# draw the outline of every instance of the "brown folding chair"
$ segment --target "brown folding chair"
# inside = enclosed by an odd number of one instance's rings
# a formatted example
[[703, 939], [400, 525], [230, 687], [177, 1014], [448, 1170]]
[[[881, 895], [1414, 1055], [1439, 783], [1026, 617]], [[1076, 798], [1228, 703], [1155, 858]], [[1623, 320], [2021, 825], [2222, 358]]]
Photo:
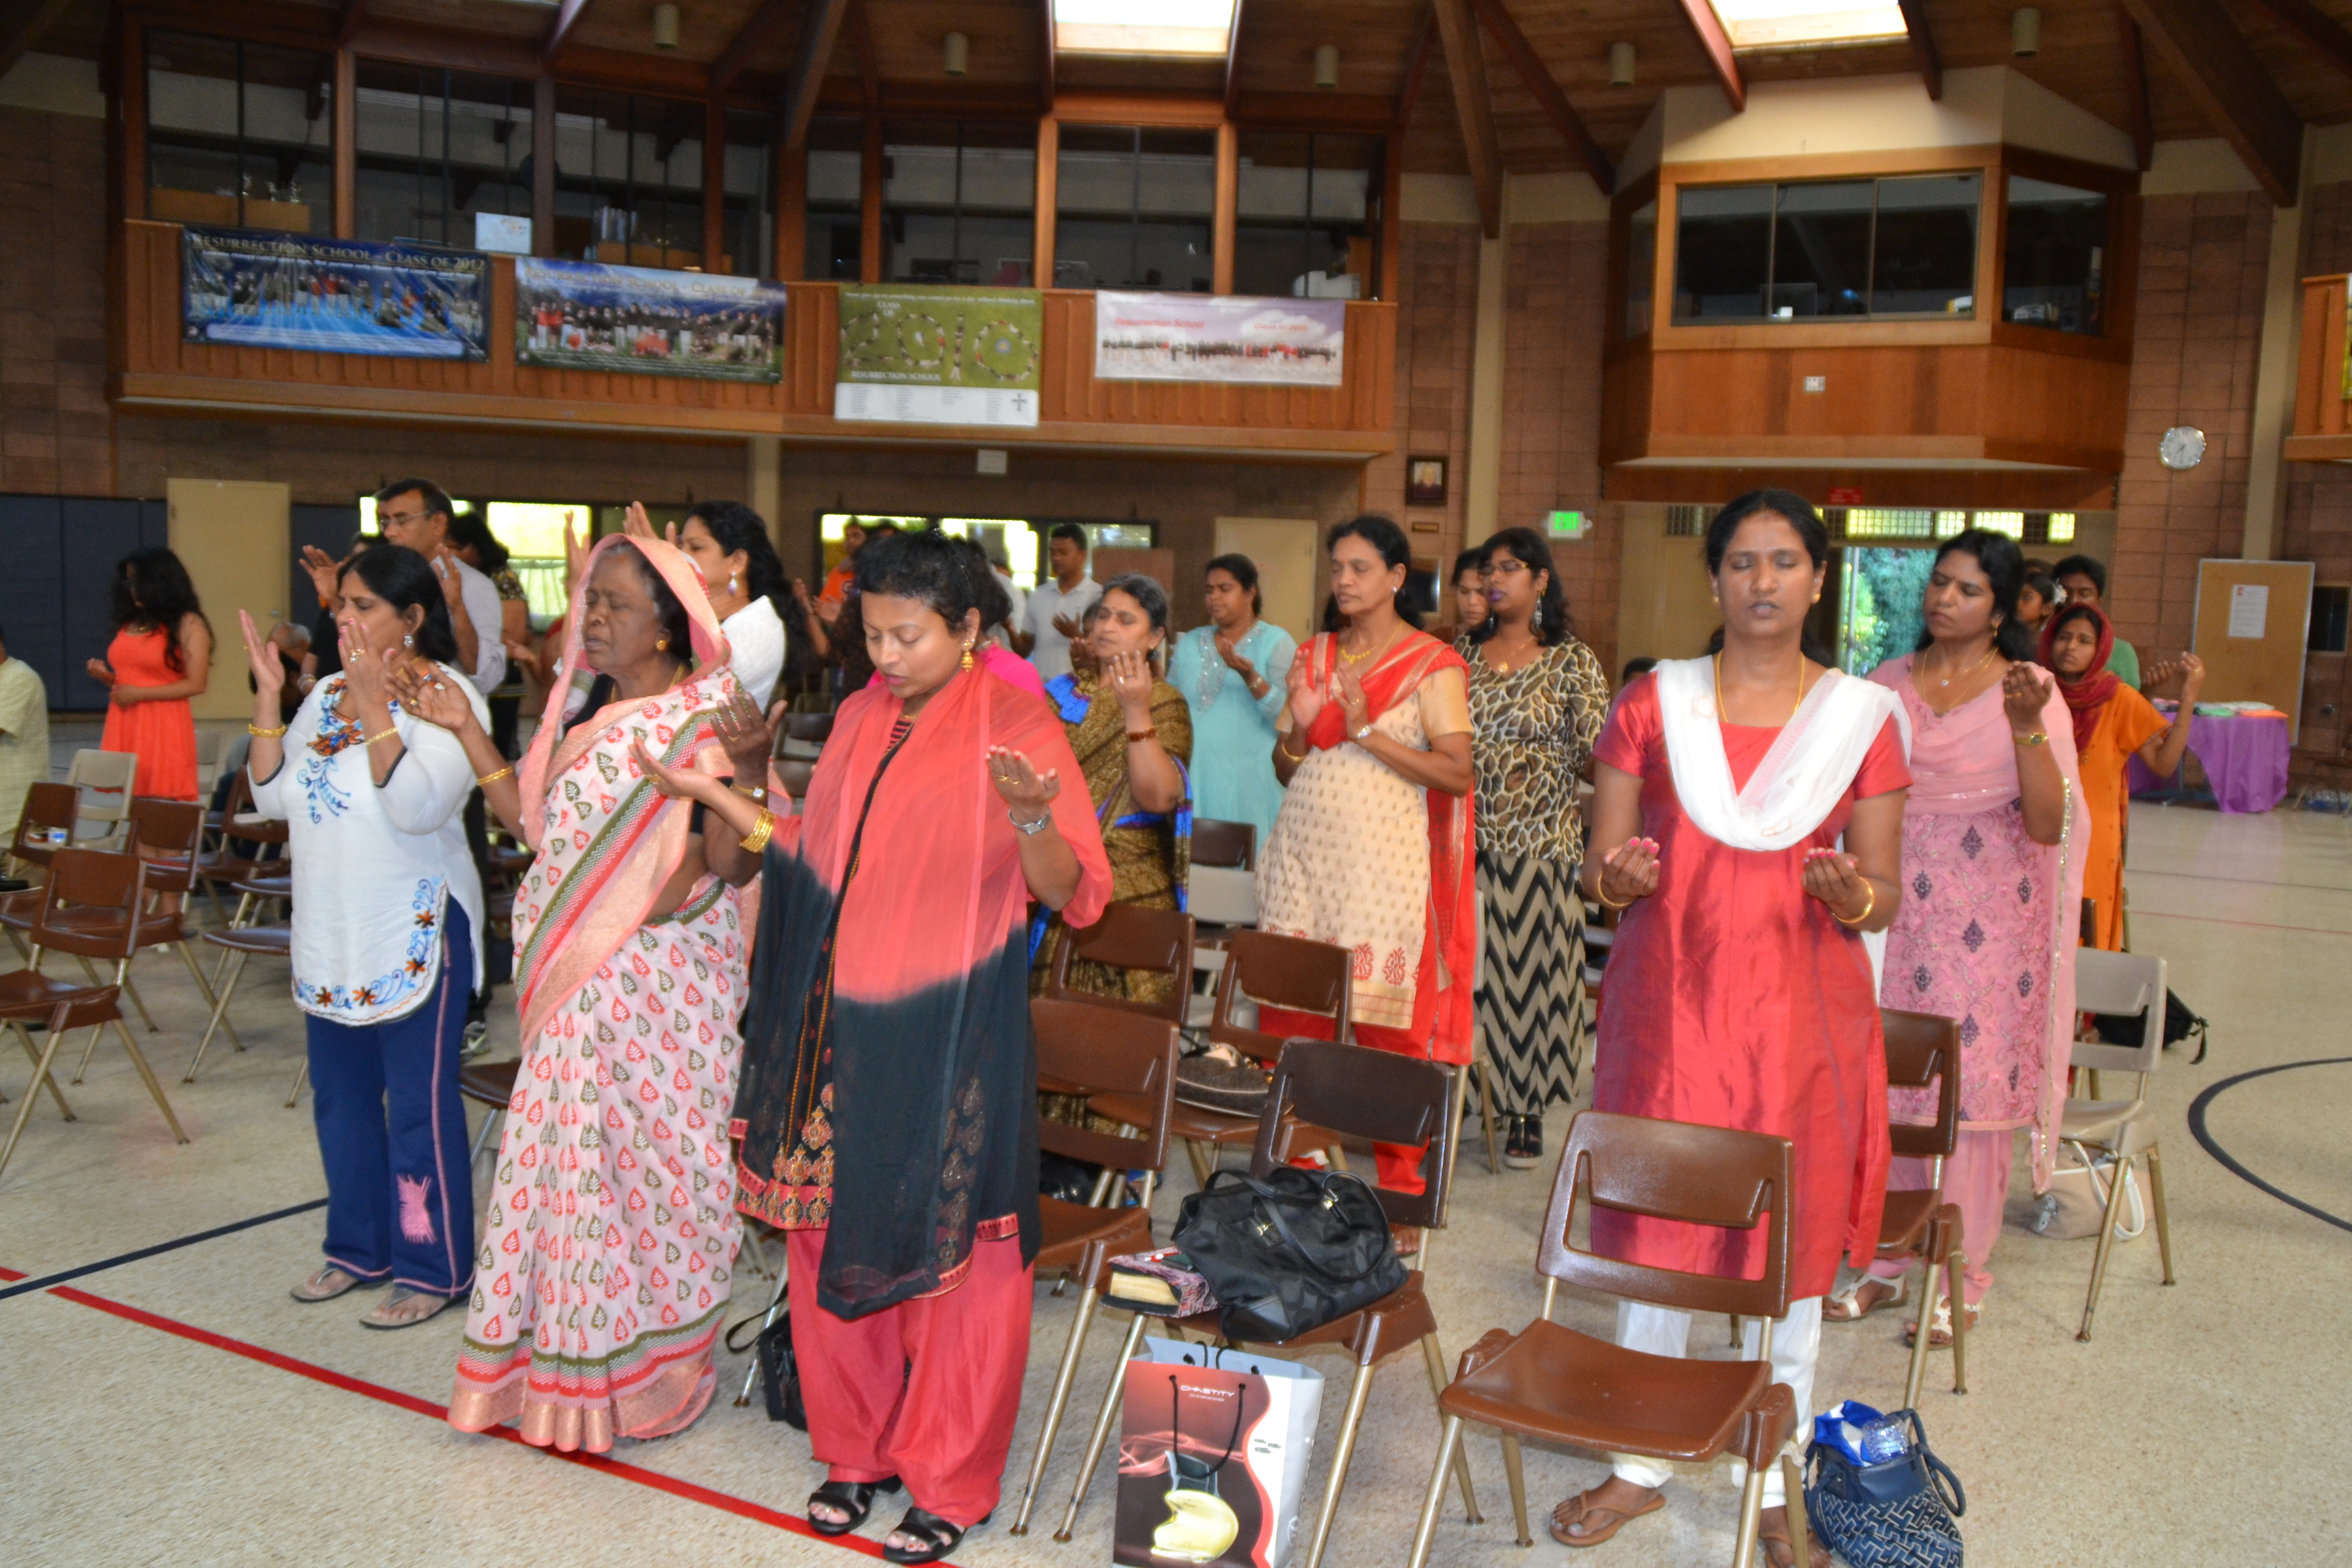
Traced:
[[814, 762], [795, 758], [780, 758], [773, 763], [773, 769], [778, 781], [792, 803], [792, 810], [796, 813], [800, 811], [810, 789], [815, 769]]
[[[1448, 1463], [1459, 1448], [1465, 1421], [1499, 1429], [1520, 1546], [1530, 1545], [1520, 1440], [1699, 1464], [1729, 1454], [1748, 1462], [1733, 1563], [1743, 1568], [1754, 1562], [1765, 1472], [1779, 1458], [1792, 1510], [1803, 1494], [1798, 1462], [1783, 1451], [1797, 1425], [1793, 1394], [1770, 1378], [1771, 1331], [1789, 1304], [1789, 1206], [1792, 1163], [1790, 1142], [1768, 1135], [1588, 1110], [1571, 1121], [1539, 1244], [1538, 1268], [1546, 1278], [1541, 1314], [1516, 1336], [1495, 1329], [1465, 1354], [1459, 1376], [1440, 1394], [1444, 1433], [1412, 1547], [1409, 1568], [1421, 1568], [1429, 1552]], [[1557, 1289], [1561, 1283], [1675, 1310], [1762, 1318], [1761, 1360], [1727, 1362], [1675, 1358], [1624, 1349], [1551, 1322]], [[1692, 1224], [1751, 1232], [1769, 1210], [1762, 1277], [1757, 1279], [1689, 1273], [1604, 1258], [1570, 1245], [1580, 1187], [1589, 1205]], [[1798, 1568], [1810, 1568], [1808, 1532], [1792, 1511], [1792, 1545]]]
[[[1184, 1025], [1193, 963], [1194, 922], [1188, 913], [1113, 902], [1094, 924], [1081, 928], [1062, 928], [1045, 996], [1123, 1009], [1166, 1019], [1181, 1027]], [[1078, 957], [1115, 968], [1165, 973], [1171, 978], [1171, 994], [1166, 1002], [1150, 1003], [1068, 989], [1069, 965]]]
[[834, 725], [835, 714], [827, 711], [815, 713], [787, 713], [777, 739], [774, 754], [779, 759], [813, 760], [829, 737]]
[[[46, 781], [30, 784], [8, 851], [11, 869], [37, 868], [45, 874], [58, 849], [69, 843], [78, 815], [79, 791], [71, 784]], [[0, 927], [6, 927], [12, 915], [28, 923], [31, 912], [44, 897], [38, 886], [0, 895]], [[10, 941], [22, 957], [27, 950], [20, 935], [25, 924], [9, 929]]]
[[[1958, 1293], [1966, 1244], [1958, 1205], [1943, 1201], [1942, 1187], [1945, 1163], [1955, 1149], [1960, 1112], [1960, 1044], [1958, 1023], [1943, 1016], [1881, 1008], [1890, 1089], [1937, 1087], [1937, 1110], [1932, 1124], [1890, 1124], [1892, 1154], [1932, 1161], [1933, 1185], [1926, 1189], [1887, 1192], [1876, 1252], [1882, 1257], [1920, 1253], [1926, 1268], [1919, 1302], [1921, 1329], [1915, 1338], [1904, 1405], [1916, 1407], [1924, 1380], [1929, 1340], [1927, 1331], [1941, 1274], [1947, 1289]], [[1958, 1300], [1953, 1312], [1954, 1393], [1965, 1394], [1966, 1311]]]
[[[118, 1003], [121, 982], [136, 947], [144, 891], [144, 863], [131, 853], [68, 847], [58, 850], [30, 931], [31, 959], [28, 968], [0, 975], [0, 1016], [37, 1064], [6, 1146], [0, 1148], [0, 1170], [4, 1168], [41, 1089], [48, 1087], [61, 1111], [71, 1117], [52, 1076], [55, 1058], [68, 1028], [112, 1025], [178, 1142], [189, 1141], [134, 1038], [123, 1022]], [[113, 984], [76, 985], [41, 973], [37, 965], [50, 950], [115, 964]], [[24, 1026], [29, 1021], [56, 1018], [62, 1010], [68, 1017], [64, 1027], [53, 1027], [44, 1048], [36, 1054]]]
[[1040, 1119], [1037, 1136], [1043, 1151], [1101, 1165], [1110, 1173], [1144, 1172], [1139, 1205], [1105, 1208], [1040, 1196], [1042, 1240], [1034, 1268], [1076, 1281], [1080, 1289], [1076, 1310], [1012, 1534], [1024, 1535], [1066, 1409], [1086, 1335], [1110, 1279], [1109, 1259], [1152, 1247], [1150, 1205], [1158, 1175], [1165, 1166], [1180, 1031], [1170, 1023], [1075, 1001], [1038, 997], [1031, 1005], [1040, 1077], [1070, 1092], [1117, 1096], [1137, 1111], [1118, 1135]]
[[[290, 921], [284, 920], [265, 925], [255, 918], [264, 903], [290, 900], [291, 880], [289, 877], [256, 877], [231, 884], [239, 896], [236, 919], [227, 930], [202, 931], [202, 941], [223, 952], [215, 977], [216, 994], [212, 996], [213, 1009], [205, 1032], [182, 1079], [193, 1083], [215, 1032], [227, 1027], [225, 1016], [251, 956], [290, 958]], [[307, 1054], [285, 1105], [290, 1108], [297, 1102], [307, 1074]], [[228, 1036], [237, 1052], [245, 1049], [231, 1027]]]
[[1255, 825], [1195, 816], [1193, 820], [1190, 860], [1192, 865], [1244, 869], [1255, 869]]
[[[173, 951], [186, 966], [206, 1006], [215, 1006], [214, 989], [194, 959], [185, 927], [186, 910], [200, 884], [197, 868], [204, 831], [204, 811], [196, 803], [136, 796], [125, 814], [128, 847], [146, 863], [146, 889], [149, 904], [139, 923], [137, 948], [165, 947]], [[126, 975], [121, 987], [151, 1033], [159, 1030], [135, 986]], [[80, 1082], [96, 1043], [95, 1034], [72, 1081]], [[0, 911], [0, 924], [16, 924], [10, 914]]]
[[[1350, 1041], [1351, 965], [1346, 949], [1308, 939], [1246, 930], [1234, 932], [1225, 942], [1226, 956], [1206, 1037], [1212, 1046], [1223, 1045], [1270, 1068], [1281, 1055], [1286, 1037], [1235, 1023], [1236, 1003], [1245, 996], [1255, 1002], [1333, 1018], [1339, 1040]], [[1171, 1134], [1183, 1141], [1199, 1184], [1205, 1184], [1223, 1149], [1255, 1142], [1259, 1119], [1205, 1110], [1178, 1102], [1170, 1113]], [[1090, 1110], [1133, 1124], [1139, 1108], [1128, 1097], [1113, 1094], [1089, 1100]], [[1329, 1147], [1340, 1169], [1337, 1137], [1312, 1130], [1294, 1130], [1293, 1140], [1310, 1147]]]
[[[246, 896], [234, 915], [222, 903], [219, 889], [257, 876], [283, 875], [287, 870], [284, 847], [289, 842], [289, 825], [283, 820], [262, 817], [255, 810], [247, 770], [237, 769], [222, 812], [207, 818], [207, 830], [216, 835], [216, 847], [199, 855], [196, 874], [226, 927], [245, 925], [252, 895]], [[251, 858], [231, 850], [231, 840], [255, 845], [261, 853]]]
[[[1422, 1263], [1426, 1267], [1432, 1232], [1444, 1227], [1458, 1123], [1454, 1069], [1432, 1062], [1338, 1042], [1294, 1039], [1283, 1046], [1253, 1152], [1251, 1173], [1262, 1177], [1290, 1155], [1293, 1133], [1301, 1123], [1382, 1142], [1428, 1145], [1423, 1164], [1428, 1189], [1418, 1196], [1373, 1188], [1391, 1225], [1423, 1227]], [[1355, 1356], [1356, 1369], [1310, 1549], [1301, 1568], [1318, 1568], [1328, 1544], [1378, 1363], [1418, 1342], [1433, 1393], [1444, 1388], [1444, 1359], [1422, 1270], [1413, 1270], [1399, 1289], [1356, 1312], [1265, 1349], [1286, 1353], [1318, 1345], [1343, 1345]], [[1122, 1380], [1118, 1372], [1134, 1355], [1146, 1319], [1138, 1314], [1114, 1367], [1057, 1542], [1067, 1542], [1116, 1415]], [[1226, 1342], [1214, 1313], [1172, 1321], [1176, 1330]], [[1470, 1523], [1480, 1522], [1465, 1459], [1452, 1456]]]
[[470, 1158], [478, 1162], [485, 1148], [491, 1145], [493, 1129], [501, 1125], [509, 1107], [522, 1065], [520, 1058], [497, 1061], [461, 1064], [458, 1075], [458, 1089], [460, 1095], [489, 1109], [471, 1148]]

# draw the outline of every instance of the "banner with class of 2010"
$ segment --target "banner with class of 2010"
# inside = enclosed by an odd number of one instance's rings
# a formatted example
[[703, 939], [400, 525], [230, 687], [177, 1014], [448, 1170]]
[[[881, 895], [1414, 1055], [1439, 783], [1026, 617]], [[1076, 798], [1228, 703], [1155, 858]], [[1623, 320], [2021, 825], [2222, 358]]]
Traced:
[[183, 227], [183, 333], [188, 342], [387, 356], [486, 360], [489, 258], [487, 254], [190, 225]]
[[598, 370], [728, 381], [773, 383], [780, 381], [786, 290], [782, 284], [752, 278], [524, 257], [516, 260], [515, 351], [518, 363], [551, 368]]
[[1040, 294], [1034, 289], [885, 284], [842, 286], [839, 291], [840, 332], [834, 414], [845, 420], [1030, 426], [1037, 425], [1042, 373], [1043, 314]]

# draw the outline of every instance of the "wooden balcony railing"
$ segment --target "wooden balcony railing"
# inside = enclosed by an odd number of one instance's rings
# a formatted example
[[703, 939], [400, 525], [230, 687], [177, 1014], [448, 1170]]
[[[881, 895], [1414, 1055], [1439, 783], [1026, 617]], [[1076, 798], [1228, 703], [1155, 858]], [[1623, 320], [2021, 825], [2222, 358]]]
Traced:
[[2336, 461], [2352, 459], [2352, 381], [2347, 381], [2347, 289], [2352, 289], [2352, 277], [2338, 275], [2305, 279], [2301, 338], [2292, 431], [2283, 443], [2283, 457], [2295, 461]]
[[781, 435], [800, 441], [953, 441], [1364, 458], [1391, 450], [1397, 307], [1387, 301], [1350, 301], [1343, 384], [1336, 389], [1095, 380], [1092, 292], [1046, 290], [1041, 420], [1034, 429], [836, 421], [831, 414], [839, 325], [836, 284], [789, 283], [782, 381], [755, 384], [535, 367], [514, 363], [514, 262], [494, 257], [486, 363], [382, 357], [189, 342], [181, 334], [181, 229], [174, 224], [131, 220], [123, 226], [111, 395], [121, 404], [149, 407], [370, 416], [411, 423], [470, 423], [655, 436]]

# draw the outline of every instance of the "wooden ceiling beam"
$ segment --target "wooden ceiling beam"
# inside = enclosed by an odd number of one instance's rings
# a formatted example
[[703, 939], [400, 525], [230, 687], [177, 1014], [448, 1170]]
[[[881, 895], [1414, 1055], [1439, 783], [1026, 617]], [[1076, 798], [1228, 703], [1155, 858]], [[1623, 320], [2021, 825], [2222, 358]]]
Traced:
[[2352, 76], [2352, 30], [2322, 11], [2309, 0], [2249, 0], [2253, 6], [2344, 75]]
[[1055, 53], [1053, 7], [1054, 0], [1038, 0], [1038, 14], [1040, 21], [1041, 56], [1040, 88], [1041, 108], [1045, 114], [1053, 111], [1055, 99], [1056, 57]]
[[1925, 0], [1899, 0], [1899, 9], [1905, 22], [1914, 57], [1928, 97], [1932, 100], [1940, 100], [1943, 95], [1943, 66], [1925, 15]]
[[876, 111], [881, 104], [882, 91], [869, 11], [864, 0], [851, 0], [848, 19], [857, 57], [861, 96], [865, 110], [869, 113]]
[[2121, 0], [2173, 76], [2192, 97], [2278, 205], [2293, 205], [2298, 200], [2304, 122], [2231, 20], [2221, 0]]
[[541, 50], [542, 61], [551, 65], [571, 39], [590, 4], [590, 0], [561, 0], [558, 13], [543, 39]]
[[1500, 0], [1471, 0], [1481, 19], [1555, 128], [1580, 161], [1605, 196], [1615, 192], [1615, 174], [1612, 162], [1590, 132], [1528, 39]]
[[70, 5], [72, 0], [44, 0], [31, 9], [0, 45], [0, 75], [5, 75], [20, 59], [35, 47]]
[[1402, 138], [1407, 129], [1428, 64], [1437, 41], [1434, 6], [1424, 12], [1412, 45], [1394, 113], [1394, 133]]
[[1727, 32], [1709, 0], [1681, 0], [1682, 9], [1734, 111], [1744, 111], [1747, 89]]
[[1227, 54], [1225, 58], [1223, 93], [1227, 118], [1231, 120], [1240, 94], [1239, 51], [1246, 0], [1236, 0], [1229, 32]]
[[796, 150], [804, 146], [810, 120], [814, 113], [849, 0], [811, 0], [803, 18], [803, 35], [783, 99], [782, 133], [784, 147]]
[[740, 27], [711, 67], [708, 92], [713, 100], [724, 95], [753, 57], [773, 40], [794, 7], [795, 0], [765, 0]]
[[1434, 0], [1434, 11], [1484, 233], [1489, 239], [1501, 237], [1501, 162], [1484, 60], [1470, 0]]
[[2119, 43], [2137, 167], [2144, 173], [2152, 166], [2154, 134], [2153, 109], [2147, 63], [2145, 41], [2141, 29], [2127, 10], [2117, 5], [2116, 15], [2120, 36]]
[[365, 21], [369, 0], [346, 0], [342, 9], [336, 47], [340, 49], [349, 49]]

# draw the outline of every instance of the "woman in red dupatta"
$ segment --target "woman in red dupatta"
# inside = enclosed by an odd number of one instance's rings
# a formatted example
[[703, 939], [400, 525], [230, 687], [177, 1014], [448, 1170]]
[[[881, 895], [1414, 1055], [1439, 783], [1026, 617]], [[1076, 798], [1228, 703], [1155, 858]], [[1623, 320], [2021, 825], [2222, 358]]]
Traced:
[[1052, 710], [975, 658], [985, 567], [944, 536], [929, 532], [876, 538], [858, 553], [855, 596], [877, 679], [843, 701], [800, 816], [772, 817], [714, 781], [675, 771], [662, 775], [744, 836], [740, 845], [712, 825], [712, 863], [731, 877], [740, 850], [760, 852], [763, 891], [736, 1122], [741, 1211], [788, 1231], [791, 1320], [814, 1455], [829, 1476], [809, 1500], [809, 1522], [823, 1535], [846, 1534], [865, 1520], [877, 1494], [907, 1489], [914, 1504], [884, 1544], [892, 1562], [933, 1562], [994, 1509], [1026, 1365], [1033, 1261], [1039, 1243], [1035, 1057], [1028, 1014], [1026, 908], [1033, 897], [1080, 927], [1100, 917], [1112, 880], [1083, 775]]
[[[1457, 1065], [1469, 1061], [1475, 983], [1475, 874], [1470, 718], [1465, 660], [1447, 645], [1416, 630], [1402, 597], [1411, 553], [1402, 531], [1389, 519], [1366, 515], [1334, 528], [1329, 538], [1332, 595], [1324, 632], [1300, 650], [1289, 671], [1289, 703], [1277, 730], [1274, 765], [1287, 792], [1257, 865], [1260, 929], [1339, 945], [1353, 953], [1351, 1017], [1358, 1044]], [[1423, 1191], [1420, 1149], [1381, 1144], [1377, 1150], [1379, 1184], [1404, 1194]], [[1263, 1027], [1290, 1035], [1330, 1037], [1331, 1019], [1265, 1007]]]
[[[616, 1437], [666, 1436], [698, 1418], [713, 1393], [712, 1351], [726, 1311], [740, 1234], [727, 1131], [733, 1099], [746, 956], [744, 896], [709, 869], [691, 808], [659, 794], [632, 753], [646, 746], [676, 768], [728, 771], [715, 713], [738, 691], [698, 573], [678, 550], [660, 541], [605, 539], [575, 578], [561, 667], [519, 782], [456, 693], [410, 679], [403, 706], [457, 732], [502, 821], [538, 852], [516, 898], [513, 918], [523, 1056], [505, 1124], [447, 1420], [464, 1432], [515, 1422], [525, 1442], [562, 1450], [608, 1451]], [[597, 676], [578, 704], [572, 676]]]

